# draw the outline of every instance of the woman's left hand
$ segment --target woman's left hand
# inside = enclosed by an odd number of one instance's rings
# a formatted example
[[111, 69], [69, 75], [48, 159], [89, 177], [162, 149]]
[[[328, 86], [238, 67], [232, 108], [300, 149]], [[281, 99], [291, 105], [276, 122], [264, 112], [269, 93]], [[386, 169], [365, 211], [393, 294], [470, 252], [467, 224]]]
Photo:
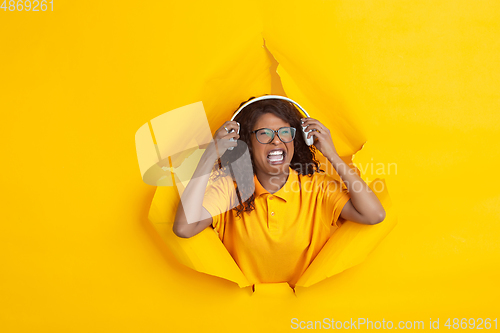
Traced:
[[309, 138], [314, 135], [314, 146], [328, 159], [338, 155], [333, 142], [329, 129], [325, 127], [322, 123], [315, 119], [308, 117], [310, 118], [302, 118], [302, 126], [306, 126], [305, 131], [313, 130], [306, 136]]

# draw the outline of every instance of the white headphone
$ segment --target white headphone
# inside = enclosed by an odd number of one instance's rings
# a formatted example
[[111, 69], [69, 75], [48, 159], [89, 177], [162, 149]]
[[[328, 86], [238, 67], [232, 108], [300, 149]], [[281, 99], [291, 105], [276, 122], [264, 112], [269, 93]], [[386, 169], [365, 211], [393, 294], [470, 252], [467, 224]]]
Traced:
[[[296, 102], [289, 98], [283, 96], [277, 95], [265, 95], [253, 99], [247, 102], [237, 110], [231, 119], [232, 122], [236, 116], [248, 105], [261, 100], [272, 99], [279, 99], [288, 101], [292, 103], [298, 107], [307, 117], [310, 117], [308, 113]], [[307, 136], [312, 130], [306, 132], [305, 129], [308, 126], [303, 126], [302, 131], [304, 140], [309, 147], [314, 143], [314, 137], [307, 138]], [[232, 150], [235, 148], [230, 146], [228, 149]], [[230, 141], [237, 141], [233, 139], [235, 138], [231, 138]], [[231, 133], [235, 130], [233, 129], [228, 133]], [[239, 134], [239, 128], [238, 131]]]

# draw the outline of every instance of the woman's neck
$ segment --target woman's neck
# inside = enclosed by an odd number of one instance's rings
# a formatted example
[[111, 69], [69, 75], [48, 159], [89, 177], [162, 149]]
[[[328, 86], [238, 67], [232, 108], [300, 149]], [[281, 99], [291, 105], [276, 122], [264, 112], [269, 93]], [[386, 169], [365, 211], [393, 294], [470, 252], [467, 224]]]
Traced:
[[288, 173], [279, 174], [277, 175], [272, 175], [264, 173], [257, 171], [256, 174], [258, 179], [260, 183], [269, 193], [273, 194], [283, 187], [287, 180], [289, 175]]

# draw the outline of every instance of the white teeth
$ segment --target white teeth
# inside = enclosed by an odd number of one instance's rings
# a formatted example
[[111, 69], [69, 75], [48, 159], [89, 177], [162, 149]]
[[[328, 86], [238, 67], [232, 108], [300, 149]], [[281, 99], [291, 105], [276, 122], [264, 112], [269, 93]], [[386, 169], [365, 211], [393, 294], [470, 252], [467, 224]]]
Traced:
[[280, 156], [276, 158], [272, 157], [268, 157], [268, 160], [273, 161], [282, 161], [284, 158], [282, 154], [281, 156]]
[[282, 150], [276, 150], [270, 152], [267, 157], [270, 161], [277, 162], [284, 160], [284, 151]]
[[268, 154], [270, 155], [282, 155], [283, 153], [283, 151], [273, 151]]

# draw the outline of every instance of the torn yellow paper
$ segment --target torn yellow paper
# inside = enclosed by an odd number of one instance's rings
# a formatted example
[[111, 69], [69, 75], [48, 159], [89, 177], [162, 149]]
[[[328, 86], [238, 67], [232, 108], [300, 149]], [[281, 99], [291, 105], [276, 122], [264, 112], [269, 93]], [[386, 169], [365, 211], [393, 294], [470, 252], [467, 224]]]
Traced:
[[[212, 139], [211, 133], [203, 106], [201, 101], [196, 103], [190, 104], [165, 113], [153, 119], [139, 128], [135, 136], [137, 156], [142, 177], [147, 184], [157, 186], [172, 186], [170, 167], [178, 167], [187, 158], [197, 149], [208, 144]], [[172, 165], [170, 166], [169, 157]]]
[[220, 277], [235, 282], [241, 287], [245, 287], [250, 285], [212, 228], [208, 228], [191, 238], [180, 238], [174, 234], [172, 228], [175, 215], [180, 199], [177, 188], [170, 186], [157, 187], [150, 209], [148, 217], [151, 222], [158, 233], [177, 259], [183, 264], [200, 272]]
[[[172, 164], [171, 169], [174, 173], [176, 189], [172, 187], [158, 187], [152, 202], [149, 219], [179, 261], [192, 269], [237, 283], [241, 287], [249, 286], [249, 283], [212, 228], [207, 228], [197, 235], [188, 239], [179, 238], [173, 233], [172, 229], [179, 198], [193, 173], [202, 154], [202, 149], [196, 149], [182, 155], [175, 167], [179, 167], [182, 172], [177, 172]], [[356, 120], [335, 102], [316, 80], [316, 76], [303, 71], [280, 52], [280, 42], [266, 37], [266, 45], [271, 53], [267, 56], [273, 57], [278, 61], [277, 72], [287, 96], [300, 103], [312, 117], [318, 119], [329, 128], [336, 148], [341, 158], [360, 175], [359, 171], [352, 163], [352, 156], [362, 148], [366, 140], [360, 129], [356, 126]], [[394, 227], [397, 220], [395, 214], [392, 210], [387, 186], [383, 180], [378, 179], [369, 184], [376, 192], [386, 210], [386, 220], [375, 226], [361, 224], [348, 221], [335, 230], [326, 244], [301, 277], [296, 285], [300, 287], [306, 287], [339, 273], [361, 262]], [[209, 102], [203, 103], [212, 134], [224, 121], [229, 120], [239, 104], [252, 96], [260, 96], [270, 91], [264, 91], [258, 94], [249, 92], [230, 108], [226, 107], [217, 107], [211, 96], [205, 96]], [[318, 151], [317, 156], [323, 170], [340, 181], [340, 178], [328, 161]], [[279, 290], [284, 284], [277, 284], [258, 284], [254, 286], [256, 290], [270, 290], [276, 287], [276, 295], [280, 294]], [[211, 84], [218, 82], [238, 81], [234, 73], [226, 72], [229, 78], [221, 78], [214, 74], [218, 81], [210, 80]], [[270, 77], [277, 75], [262, 72], [263, 76], [253, 75], [253, 79], [270, 83]], [[243, 91], [252, 91], [243, 86], [238, 86], [238, 95]], [[255, 62], [260, 65], [273, 63], [271, 59], [266, 62], [261, 61]], [[249, 78], [239, 77], [240, 81], [249, 84]], [[184, 149], [196, 146], [194, 142], [190, 145], [183, 144]], [[382, 188], [377, 191], [376, 184], [383, 184]], [[185, 160], [190, 162], [181, 165]], [[152, 156], [147, 162], [153, 161]], [[145, 140], [148, 145], [152, 142]]]
[[[180, 200], [179, 194], [183, 189], [178, 190], [173, 187], [158, 187], [152, 202], [148, 218], [174, 255], [181, 263], [197, 271], [223, 278], [236, 283], [241, 287], [249, 286], [250, 284], [226, 249], [213, 229], [209, 227], [194, 237], [186, 239], [176, 236], [173, 232], [172, 228], [177, 206]], [[339, 273], [363, 261], [366, 257], [396, 224], [396, 218], [391, 209], [391, 203], [385, 182], [376, 180], [369, 185], [375, 192], [385, 208], [387, 216], [383, 223], [373, 226], [360, 224], [348, 221], [336, 230], [300, 279], [296, 285], [306, 287]], [[180, 181], [177, 177], [175, 182], [178, 186], [182, 186]], [[196, 163], [190, 165], [195, 167]]]
[[362, 262], [368, 255], [385, 237], [395, 226], [397, 222], [397, 218], [392, 208], [392, 206], [385, 182], [378, 178], [368, 185], [374, 191], [381, 202], [386, 212], [386, 217], [383, 222], [375, 225], [365, 225], [349, 221], [347, 221], [337, 230], [333, 234], [308, 268], [299, 279], [296, 286], [307, 287], [312, 285], [326, 278], [330, 277]]

